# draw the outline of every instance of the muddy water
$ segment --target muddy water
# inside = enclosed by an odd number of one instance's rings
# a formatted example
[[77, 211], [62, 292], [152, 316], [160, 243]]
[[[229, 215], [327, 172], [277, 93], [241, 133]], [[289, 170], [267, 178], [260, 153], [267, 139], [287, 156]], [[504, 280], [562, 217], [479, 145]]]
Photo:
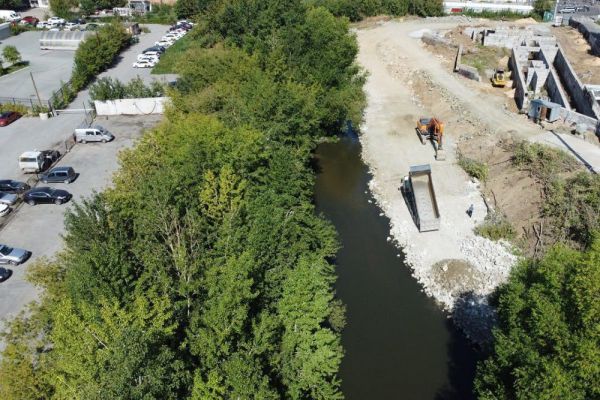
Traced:
[[465, 339], [439, 309], [432, 300], [425, 296], [405, 265], [396, 248], [386, 240], [390, 230], [387, 218], [380, 216], [381, 211], [372, 201], [370, 194], [365, 193], [369, 177], [367, 168], [360, 159], [360, 145], [356, 139], [346, 137], [338, 143], [321, 145], [317, 152], [318, 172], [315, 198], [318, 210], [334, 223], [343, 246], [338, 255], [338, 274], [337, 293], [347, 306], [347, 324], [342, 336], [345, 353], [341, 368], [342, 389], [347, 400], [376, 400], [385, 399], [420, 400], [473, 399], [471, 389], [477, 355]]

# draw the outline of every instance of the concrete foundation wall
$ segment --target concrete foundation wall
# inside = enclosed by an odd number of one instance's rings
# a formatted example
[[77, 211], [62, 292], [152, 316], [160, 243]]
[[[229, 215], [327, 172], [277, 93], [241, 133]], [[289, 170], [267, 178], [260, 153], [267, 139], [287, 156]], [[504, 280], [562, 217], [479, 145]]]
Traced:
[[557, 52], [553, 51], [549, 51], [546, 49], [541, 49], [539, 53], [539, 57], [548, 67], [548, 75], [546, 81], [546, 89], [552, 102], [559, 104], [569, 110], [571, 109], [567, 93], [564, 91], [557, 72], [553, 65], [553, 62], [556, 56]]
[[529, 104], [528, 92], [526, 84], [524, 75], [519, 66], [518, 60], [521, 55], [519, 51], [515, 47], [511, 51], [511, 56], [509, 62], [510, 68], [512, 72], [513, 87], [515, 88], [515, 99], [517, 106], [520, 110], [526, 110]]
[[462, 56], [463, 46], [459, 45], [457, 52], [456, 58], [455, 60], [454, 71], [467, 78], [473, 80], [480, 82], [481, 78], [477, 69], [473, 67], [461, 64], [461, 60]]
[[591, 19], [587, 17], [572, 17], [569, 21], [569, 25], [579, 30], [587, 40], [591, 47], [591, 51], [593, 55], [600, 56], [600, 27]]
[[587, 115], [593, 118], [598, 118], [600, 115], [595, 115], [592, 105], [589, 100], [584, 91], [584, 87], [561, 50], [556, 55], [554, 62], [554, 66], [558, 72], [566, 89], [575, 105], [576, 108], [579, 113]]
[[161, 97], [157, 98], [149, 98], [127, 99], [108, 101], [103, 102], [99, 101], [95, 101], [94, 103], [97, 115], [137, 115], [162, 114], [166, 103], [169, 99], [166, 97]]
[[0, 40], [2, 40], [8, 38], [10, 35], [11, 37], [10, 23], [0, 23]]
[[600, 134], [600, 125], [597, 119], [592, 118], [582, 114], [576, 112], [572, 110], [567, 110], [563, 108], [561, 111], [561, 118], [567, 123], [580, 125], [584, 125], [588, 131], [591, 131], [595, 133]]

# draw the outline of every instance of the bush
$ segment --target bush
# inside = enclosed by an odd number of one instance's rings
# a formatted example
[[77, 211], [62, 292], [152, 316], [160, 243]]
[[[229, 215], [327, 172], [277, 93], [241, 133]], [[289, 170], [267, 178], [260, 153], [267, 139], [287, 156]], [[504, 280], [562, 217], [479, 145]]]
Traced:
[[507, 219], [506, 216], [498, 212], [491, 212], [486, 217], [483, 223], [475, 228], [475, 233], [481, 236], [489, 239], [495, 241], [502, 239], [511, 240], [515, 238], [516, 232], [514, 228]]
[[527, 170], [546, 185], [561, 173], [575, 170], [578, 166], [577, 161], [564, 152], [560, 150], [536, 143], [531, 143], [523, 141], [514, 144], [513, 151], [512, 163], [518, 167]]
[[76, 92], [82, 89], [93, 79], [100, 73], [109, 67], [121, 50], [130, 44], [130, 36], [119, 22], [113, 22], [113, 23], [102, 26], [95, 34], [81, 43], [75, 54], [75, 67], [72, 74], [71, 83], [72, 89]]
[[489, 169], [487, 163], [480, 162], [470, 158], [459, 156], [458, 165], [466, 172], [471, 176], [476, 178], [481, 181], [486, 181], [489, 173]]
[[127, 85], [118, 80], [107, 77], [99, 79], [97, 82], [90, 86], [89, 91], [92, 102], [95, 100], [102, 101], [132, 98], [138, 98], [159, 97], [165, 94], [164, 86], [156, 80], [147, 85], [142, 80], [139, 76], [130, 81]]

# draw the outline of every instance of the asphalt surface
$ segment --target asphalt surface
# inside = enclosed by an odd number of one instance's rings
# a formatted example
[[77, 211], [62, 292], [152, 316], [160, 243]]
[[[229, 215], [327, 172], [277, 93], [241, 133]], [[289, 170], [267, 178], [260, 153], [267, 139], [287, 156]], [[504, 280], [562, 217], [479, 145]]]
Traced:
[[[139, 43], [131, 46], [120, 54], [115, 65], [99, 75], [97, 79], [105, 77], [110, 77], [118, 79], [122, 82], [127, 82], [138, 76], [146, 83], [156, 80], [163, 82], [168, 82], [174, 80], [175, 75], [151, 75], [151, 68], [133, 68], [132, 64], [137, 61], [137, 56], [144, 50], [155, 45], [167, 31], [169, 27], [166, 25], [148, 24], [144, 26], [149, 29], [150, 33], [139, 35]], [[69, 108], [74, 109], [80, 109], [89, 105], [89, 92], [87, 89], [80, 92], [77, 97], [71, 104]]]
[[[72, 184], [41, 184], [37, 186], [49, 186], [66, 190], [73, 194], [73, 199], [65, 205], [43, 204], [33, 206], [21, 204], [9, 221], [0, 231], [0, 243], [32, 251], [32, 258], [24, 264], [12, 268], [13, 274], [8, 280], [0, 284], [0, 318], [5, 318], [16, 314], [28, 303], [37, 297], [36, 289], [24, 279], [27, 269], [41, 257], [51, 257], [62, 248], [63, 243], [61, 235], [64, 231], [64, 212], [70, 208], [72, 203], [90, 195], [95, 191], [100, 191], [110, 185], [113, 173], [118, 169], [118, 152], [133, 145], [136, 139], [142, 135], [143, 131], [155, 125], [163, 118], [159, 115], [154, 116], [120, 116], [100, 119], [94, 122], [105, 127], [115, 135], [115, 140], [107, 143], [99, 143], [77, 144], [59, 161], [58, 166], [71, 166], [79, 176]], [[45, 122], [57, 121], [68, 124], [69, 120], [58, 117]], [[30, 136], [31, 143], [37, 141], [39, 136]], [[7, 178], [21, 178], [23, 175], [11, 175]], [[0, 149], [6, 149], [4, 145], [0, 144]], [[3, 173], [5, 166], [1, 165]]]
[[70, 79], [75, 51], [40, 50], [39, 41], [42, 31], [29, 31], [3, 40], [0, 45], [0, 52], [6, 45], [14, 45], [21, 54], [23, 61], [29, 62], [29, 66], [11, 74], [0, 77], [0, 97], [11, 97], [37, 99], [30, 75], [32, 72], [41, 100], [48, 100], [54, 91], [60, 87], [61, 80], [65, 82]]

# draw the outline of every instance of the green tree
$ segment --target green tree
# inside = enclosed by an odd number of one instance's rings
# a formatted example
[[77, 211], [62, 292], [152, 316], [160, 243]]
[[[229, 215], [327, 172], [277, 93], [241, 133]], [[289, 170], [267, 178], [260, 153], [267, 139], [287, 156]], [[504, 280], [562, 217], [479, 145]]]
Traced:
[[598, 329], [600, 318], [600, 240], [596, 239], [587, 251], [581, 253], [559, 245], [548, 252], [542, 260], [526, 260], [514, 270], [508, 283], [500, 288], [498, 306], [499, 327], [494, 332], [495, 341], [493, 354], [479, 365], [475, 386], [480, 399], [532, 399], [547, 400], [560, 398], [579, 399], [600, 398], [600, 333]]
[[78, 7], [79, 3], [78, 0], [50, 0], [50, 9], [53, 13], [55, 15], [61, 18], [68, 19], [72, 17], [74, 8]]
[[21, 56], [21, 55], [15, 46], [9, 45], [8, 45], [3, 48], [2, 55], [3, 59], [12, 64], [16, 64], [22, 61]]
[[98, 3], [94, 0], [80, 0], [79, 5], [80, 10], [83, 15], [93, 15], [97, 8], [96, 4]]
[[543, 16], [546, 11], [551, 11], [554, 9], [555, 1], [551, 0], [535, 0], [534, 4], [534, 8], [533, 12], [540, 17], [544, 17]]

